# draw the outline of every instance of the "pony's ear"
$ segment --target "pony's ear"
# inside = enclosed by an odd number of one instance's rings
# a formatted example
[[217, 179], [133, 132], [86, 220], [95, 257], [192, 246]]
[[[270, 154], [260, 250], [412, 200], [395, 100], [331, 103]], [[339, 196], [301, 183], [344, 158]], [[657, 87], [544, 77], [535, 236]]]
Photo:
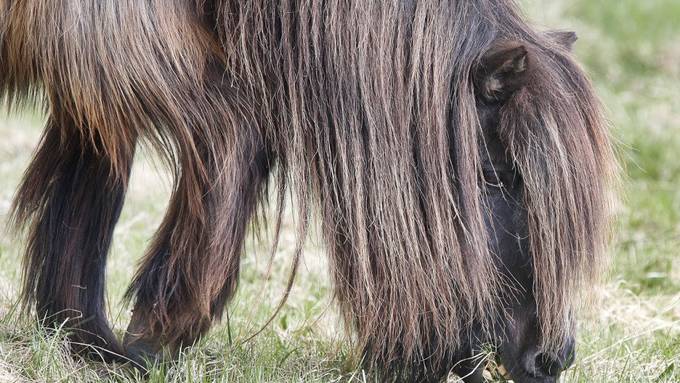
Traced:
[[578, 37], [576, 33], [572, 31], [567, 31], [556, 30], [552, 31], [548, 31], [547, 34], [552, 40], [556, 42], [564, 48], [569, 51], [571, 51], [575, 42], [577, 41]]
[[481, 58], [474, 71], [474, 80], [476, 91], [478, 96], [487, 101], [504, 101], [516, 91], [524, 86], [527, 81], [530, 62], [530, 56], [528, 50], [521, 42], [515, 41], [500, 41], [493, 44]]

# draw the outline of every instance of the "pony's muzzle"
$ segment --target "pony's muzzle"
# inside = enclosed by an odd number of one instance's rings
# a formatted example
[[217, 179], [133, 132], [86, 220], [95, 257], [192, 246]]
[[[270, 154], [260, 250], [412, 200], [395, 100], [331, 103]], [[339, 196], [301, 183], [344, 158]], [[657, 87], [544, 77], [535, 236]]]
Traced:
[[557, 378], [561, 373], [572, 365], [575, 358], [575, 341], [572, 336], [565, 344], [565, 346], [558, 353], [541, 351], [537, 348], [533, 347], [528, 348], [523, 354], [520, 359], [520, 364], [526, 375], [539, 379], [550, 378]]

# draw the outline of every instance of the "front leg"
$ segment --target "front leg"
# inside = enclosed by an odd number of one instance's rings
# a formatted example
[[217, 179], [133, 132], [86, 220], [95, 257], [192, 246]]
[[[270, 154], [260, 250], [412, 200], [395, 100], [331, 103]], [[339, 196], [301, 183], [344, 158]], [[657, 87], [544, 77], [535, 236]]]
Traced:
[[184, 172], [170, 201], [169, 209], [148, 253], [130, 288], [136, 299], [132, 318], [124, 342], [128, 355], [134, 358], [156, 358], [164, 346], [173, 353], [183, 345], [190, 345], [209, 328], [215, 318], [219, 318], [225, 303], [234, 293], [237, 283], [240, 257], [247, 225], [255, 209], [268, 175], [271, 161], [260, 137], [247, 131], [233, 147], [216, 145], [214, 140], [210, 149], [218, 148], [221, 153], [212, 153], [205, 147], [203, 160], [209, 176], [203, 179]]

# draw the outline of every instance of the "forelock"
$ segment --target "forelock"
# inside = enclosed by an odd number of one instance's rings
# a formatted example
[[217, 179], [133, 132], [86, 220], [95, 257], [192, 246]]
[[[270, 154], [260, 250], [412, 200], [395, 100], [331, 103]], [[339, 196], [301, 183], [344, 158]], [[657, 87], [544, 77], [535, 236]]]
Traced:
[[501, 112], [501, 131], [523, 176], [529, 224], [529, 235], [535, 280], [534, 287], [544, 344], [548, 348], [559, 348], [569, 328], [564, 314], [577, 308], [575, 301], [586, 282], [591, 282], [600, 274], [603, 254], [608, 232], [608, 216], [611, 204], [609, 190], [615, 181], [616, 167], [607, 128], [598, 99], [584, 73], [566, 52], [537, 48], [535, 54], [533, 75], [527, 86], [508, 102]]

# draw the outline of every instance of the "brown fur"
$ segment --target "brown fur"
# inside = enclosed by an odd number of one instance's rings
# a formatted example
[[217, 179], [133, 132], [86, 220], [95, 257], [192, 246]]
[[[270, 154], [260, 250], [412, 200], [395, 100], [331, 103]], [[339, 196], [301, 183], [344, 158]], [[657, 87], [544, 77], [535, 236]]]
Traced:
[[[122, 200], [135, 147], [143, 139], [160, 151], [174, 171], [175, 185], [169, 209], [129, 293], [136, 297], [136, 313], [149, 322], [140, 328], [172, 344], [189, 343], [209, 327], [235, 289], [244, 233], [275, 162], [280, 197], [290, 185], [301, 202], [299, 237], [305, 237], [309, 209], [320, 210], [337, 296], [348, 323], [356, 332], [356, 344], [375, 365], [421, 367], [424, 359], [433, 370], [444, 367], [472, 320], [489, 327], [501, 304], [499, 297], [502, 284], [487, 245], [478, 148], [479, 132], [471, 74], [481, 55], [498, 39], [521, 40], [531, 52], [530, 84], [511, 97], [501, 114], [503, 136], [524, 177], [539, 315], [545, 346], [558, 347], [578, 290], [595, 276], [604, 244], [608, 206], [607, 193], [615, 166], [599, 104], [587, 79], [564, 48], [526, 25], [511, 2], [498, 0], [393, 2], [283, 1], [94, 0], [36, 1], [0, 0], [1, 87], [10, 103], [43, 97], [51, 118], [39, 151], [18, 192], [14, 210], [18, 226], [30, 221], [24, 297], [49, 316], [68, 308], [99, 318], [94, 333], [104, 338], [103, 346], [118, 351], [117, 343], [107, 328], [103, 308], [103, 280], [89, 281], [84, 273], [93, 261], [102, 269], [110, 238], [120, 205], [99, 209], [96, 201], [66, 213], [51, 205], [73, 206], [91, 193], [112, 193]], [[44, 224], [50, 215], [67, 218], [85, 232], [82, 242]], [[87, 190], [70, 168], [98, 164], [89, 172], [105, 180]], [[98, 292], [82, 297], [74, 284]], [[80, 227], [87, 222], [102, 230], [99, 234]], [[55, 185], [72, 191], [55, 195]], [[46, 284], [57, 289], [48, 294], [40, 289]], [[72, 325], [88, 329], [85, 320]]]

